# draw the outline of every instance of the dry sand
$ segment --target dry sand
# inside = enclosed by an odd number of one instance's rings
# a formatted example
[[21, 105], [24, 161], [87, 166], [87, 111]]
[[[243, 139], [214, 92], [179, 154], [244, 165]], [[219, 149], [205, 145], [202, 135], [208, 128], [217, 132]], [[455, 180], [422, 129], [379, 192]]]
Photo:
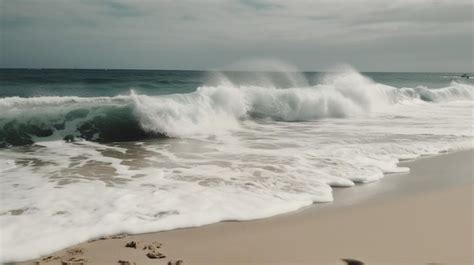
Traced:
[[[107, 239], [81, 244], [53, 254], [53, 261], [44, 261], [40, 259], [21, 264], [61, 264], [61, 259], [65, 260], [72, 257], [86, 259], [88, 264], [118, 264], [119, 259], [138, 264], [167, 264], [169, 260], [183, 259], [185, 264], [203, 265], [272, 264], [344, 264], [340, 258], [356, 258], [367, 264], [473, 264], [473, 150], [420, 159], [402, 164], [411, 168], [411, 174], [389, 175], [379, 182], [361, 185], [354, 188], [335, 190], [335, 203], [317, 204], [297, 212], [259, 220], [244, 222], [224, 222], [201, 227], [138, 235], [115, 239]], [[160, 242], [164, 245], [157, 250], [168, 257], [161, 259], [151, 259], [145, 256], [149, 251], [141, 248], [154, 241]], [[137, 248], [126, 248], [125, 243], [137, 240]]]

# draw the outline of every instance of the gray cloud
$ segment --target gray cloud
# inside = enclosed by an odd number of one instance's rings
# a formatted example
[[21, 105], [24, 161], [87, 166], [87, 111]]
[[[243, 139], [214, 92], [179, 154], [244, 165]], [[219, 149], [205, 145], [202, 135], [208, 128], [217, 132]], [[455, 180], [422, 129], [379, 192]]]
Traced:
[[141, 16], [146, 14], [146, 12], [136, 8], [132, 5], [133, 3], [126, 4], [109, 0], [105, 0], [107, 1], [93, 1], [95, 2], [90, 1], [90, 4], [98, 4], [103, 6], [103, 8], [102, 13], [119, 17], [130, 16], [134, 17], [135, 16]]
[[241, 4], [248, 6], [257, 10], [265, 10], [279, 8], [283, 8], [283, 5], [264, 0], [239, 0]]
[[279, 58], [306, 70], [325, 69], [335, 63], [348, 62], [363, 70], [398, 71], [472, 71], [473, 46], [472, 13], [473, 4], [470, 0], [448, 1], [416, 0], [380, 1], [373, 0], [335, 1], [232, 0], [222, 1], [168, 0], [155, 1], [147, 0], [68, 1], [54, 0], [32, 1], [28, 0], [0, 1], [1, 67], [61, 67], [116, 68], [191, 69], [222, 68], [244, 59], [263, 58]]
[[454, 23], [471, 22], [473, 19], [472, 3], [452, 2], [453, 3], [443, 2], [435, 2], [428, 4], [417, 2], [407, 5], [402, 5], [398, 4], [391, 6], [387, 6], [382, 9], [375, 10], [369, 13], [370, 17], [357, 17], [352, 19], [352, 22], [373, 24], [382, 23], [391, 23], [395, 22], [404, 23], [432, 23], [436, 24], [447, 23]]

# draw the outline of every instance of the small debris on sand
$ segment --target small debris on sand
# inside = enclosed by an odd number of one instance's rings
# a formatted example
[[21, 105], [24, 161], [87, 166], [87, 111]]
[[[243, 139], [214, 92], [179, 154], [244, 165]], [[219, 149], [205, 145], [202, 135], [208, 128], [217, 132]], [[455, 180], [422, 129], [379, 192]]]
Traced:
[[171, 265], [184, 265], [184, 261], [182, 260], [178, 260], [174, 261], [176, 260], [171, 260], [166, 264]]
[[112, 239], [121, 239], [126, 237], [128, 235], [126, 234], [117, 234], [119, 235], [114, 235], [107, 237], [101, 237], [92, 239], [86, 242], [88, 242], [89, 243], [101, 240]]
[[59, 257], [57, 256], [48, 256], [43, 258], [42, 257], [42, 261], [47, 262], [59, 259]]
[[73, 257], [66, 260], [67, 261], [63, 260], [61, 262], [61, 264], [64, 265], [84, 265], [86, 261], [86, 260], [82, 258], [77, 258]]
[[108, 238], [104, 237], [100, 237], [98, 238], [92, 239], [87, 242], [89, 243], [101, 240], [105, 240]]
[[159, 259], [166, 258], [166, 256], [165, 255], [161, 253], [156, 250], [153, 250], [149, 252], [145, 255], [149, 258], [152, 259]]
[[117, 234], [119, 235], [115, 235], [108, 237], [111, 239], [121, 239], [126, 237], [128, 235], [126, 234]]
[[159, 248], [161, 248], [162, 244], [158, 242], [155, 241], [149, 244], [144, 244], [146, 245], [142, 248], [145, 250], [155, 250]]
[[358, 260], [352, 259], [341, 259], [345, 262], [346, 262], [347, 265], [364, 265], [364, 263]]
[[121, 260], [120, 260], [117, 262], [121, 265], [136, 265], [136, 264], [134, 261], [133, 263], [129, 261]]
[[131, 242], [127, 242], [125, 246], [125, 247], [132, 248], [137, 248], [137, 242], [135, 241], [129, 241]]
[[70, 255], [82, 255], [83, 253], [83, 249], [81, 248], [75, 248], [67, 250], [67, 254]]
[[61, 258], [61, 264], [64, 265], [82, 265], [86, 263], [85, 259], [81, 257], [77, 257], [84, 254], [84, 252], [82, 248], [72, 248], [67, 250], [66, 251], [66, 255], [62, 257], [54, 257], [53, 255], [52, 259], [47, 260], [49, 261]]

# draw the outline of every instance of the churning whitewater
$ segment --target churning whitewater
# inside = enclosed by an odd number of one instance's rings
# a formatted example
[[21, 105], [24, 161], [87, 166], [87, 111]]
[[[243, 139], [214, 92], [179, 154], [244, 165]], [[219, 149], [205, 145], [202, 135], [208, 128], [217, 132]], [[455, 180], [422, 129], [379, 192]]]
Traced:
[[[406, 168], [397, 167], [399, 160], [447, 151], [472, 148], [473, 82], [456, 79], [437, 87], [429, 87], [436, 79], [430, 75], [426, 82], [420, 75], [401, 74], [393, 80], [410, 80], [416, 86], [384, 84], [350, 69], [340, 72], [324, 74], [313, 85], [303, 74], [290, 73], [283, 88], [266, 76], [260, 75], [257, 82], [238, 82], [221, 73], [217, 82], [204, 83], [180, 93], [143, 93], [148, 86], [130, 86], [126, 94], [81, 96], [77, 95], [13, 95], [0, 98], [0, 179], [2, 202], [0, 206], [1, 244], [0, 262], [30, 259], [96, 237], [118, 233], [139, 233], [202, 225], [227, 220], [247, 220], [266, 217], [295, 210], [313, 203], [332, 201], [332, 187], [347, 187], [380, 179], [385, 173], [406, 172]], [[89, 91], [91, 87], [74, 84], [76, 91]]]
[[12, 97], [0, 99], [0, 146], [32, 144], [37, 141], [46, 141], [64, 139], [69, 141], [80, 139], [103, 142], [140, 140], [152, 137], [166, 136], [171, 137], [186, 137], [209, 134], [239, 127], [239, 121], [247, 119], [271, 119], [275, 121], [309, 121], [326, 118], [348, 118], [381, 110], [393, 104], [418, 100], [430, 102], [447, 102], [455, 100], [473, 100], [472, 85], [452, 82], [450, 86], [433, 90], [424, 87], [408, 88], [398, 88], [376, 83], [354, 71], [350, 71], [326, 76], [323, 83], [310, 87], [296, 87], [280, 89], [274, 87], [246, 86], [237, 86], [224, 79], [221, 85], [199, 87], [192, 93], [163, 96], [138, 95], [132, 90], [129, 96], [101, 97], [38, 97], [28, 98]]

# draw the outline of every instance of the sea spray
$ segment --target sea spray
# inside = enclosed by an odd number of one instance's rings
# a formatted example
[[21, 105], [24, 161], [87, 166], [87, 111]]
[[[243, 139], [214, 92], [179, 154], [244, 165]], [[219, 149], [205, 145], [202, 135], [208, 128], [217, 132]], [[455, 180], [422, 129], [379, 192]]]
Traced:
[[429, 102], [448, 102], [454, 100], [473, 100], [473, 85], [452, 82], [447, 88], [429, 89], [425, 87], [405, 88], [396, 88], [375, 82], [352, 69], [347, 69], [343, 72], [327, 74], [320, 84], [307, 87], [294, 87], [281, 89], [274, 86], [266, 87], [251, 85], [235, 85], [221, 75], [219, 84], [215, 86], [201, 86], [193, 93], [156, 96], [139, 95], [133, 91], [127, 96], [89, 98], [73, 97], [41, 97], [25, 98], [13, 97], [0, 99], [0, 146], [31, 144], [35, 141], [66, 139], [83, 139], [102, 142], [134, 140], [155, 137], [191, 137], [195, 135], [210, 135], [238, 128], [240, 120], [269, 118], [278, 121], [308, 121], [325, 118], [348, 118], [382, 110], [396, 103], [417, 100]]

